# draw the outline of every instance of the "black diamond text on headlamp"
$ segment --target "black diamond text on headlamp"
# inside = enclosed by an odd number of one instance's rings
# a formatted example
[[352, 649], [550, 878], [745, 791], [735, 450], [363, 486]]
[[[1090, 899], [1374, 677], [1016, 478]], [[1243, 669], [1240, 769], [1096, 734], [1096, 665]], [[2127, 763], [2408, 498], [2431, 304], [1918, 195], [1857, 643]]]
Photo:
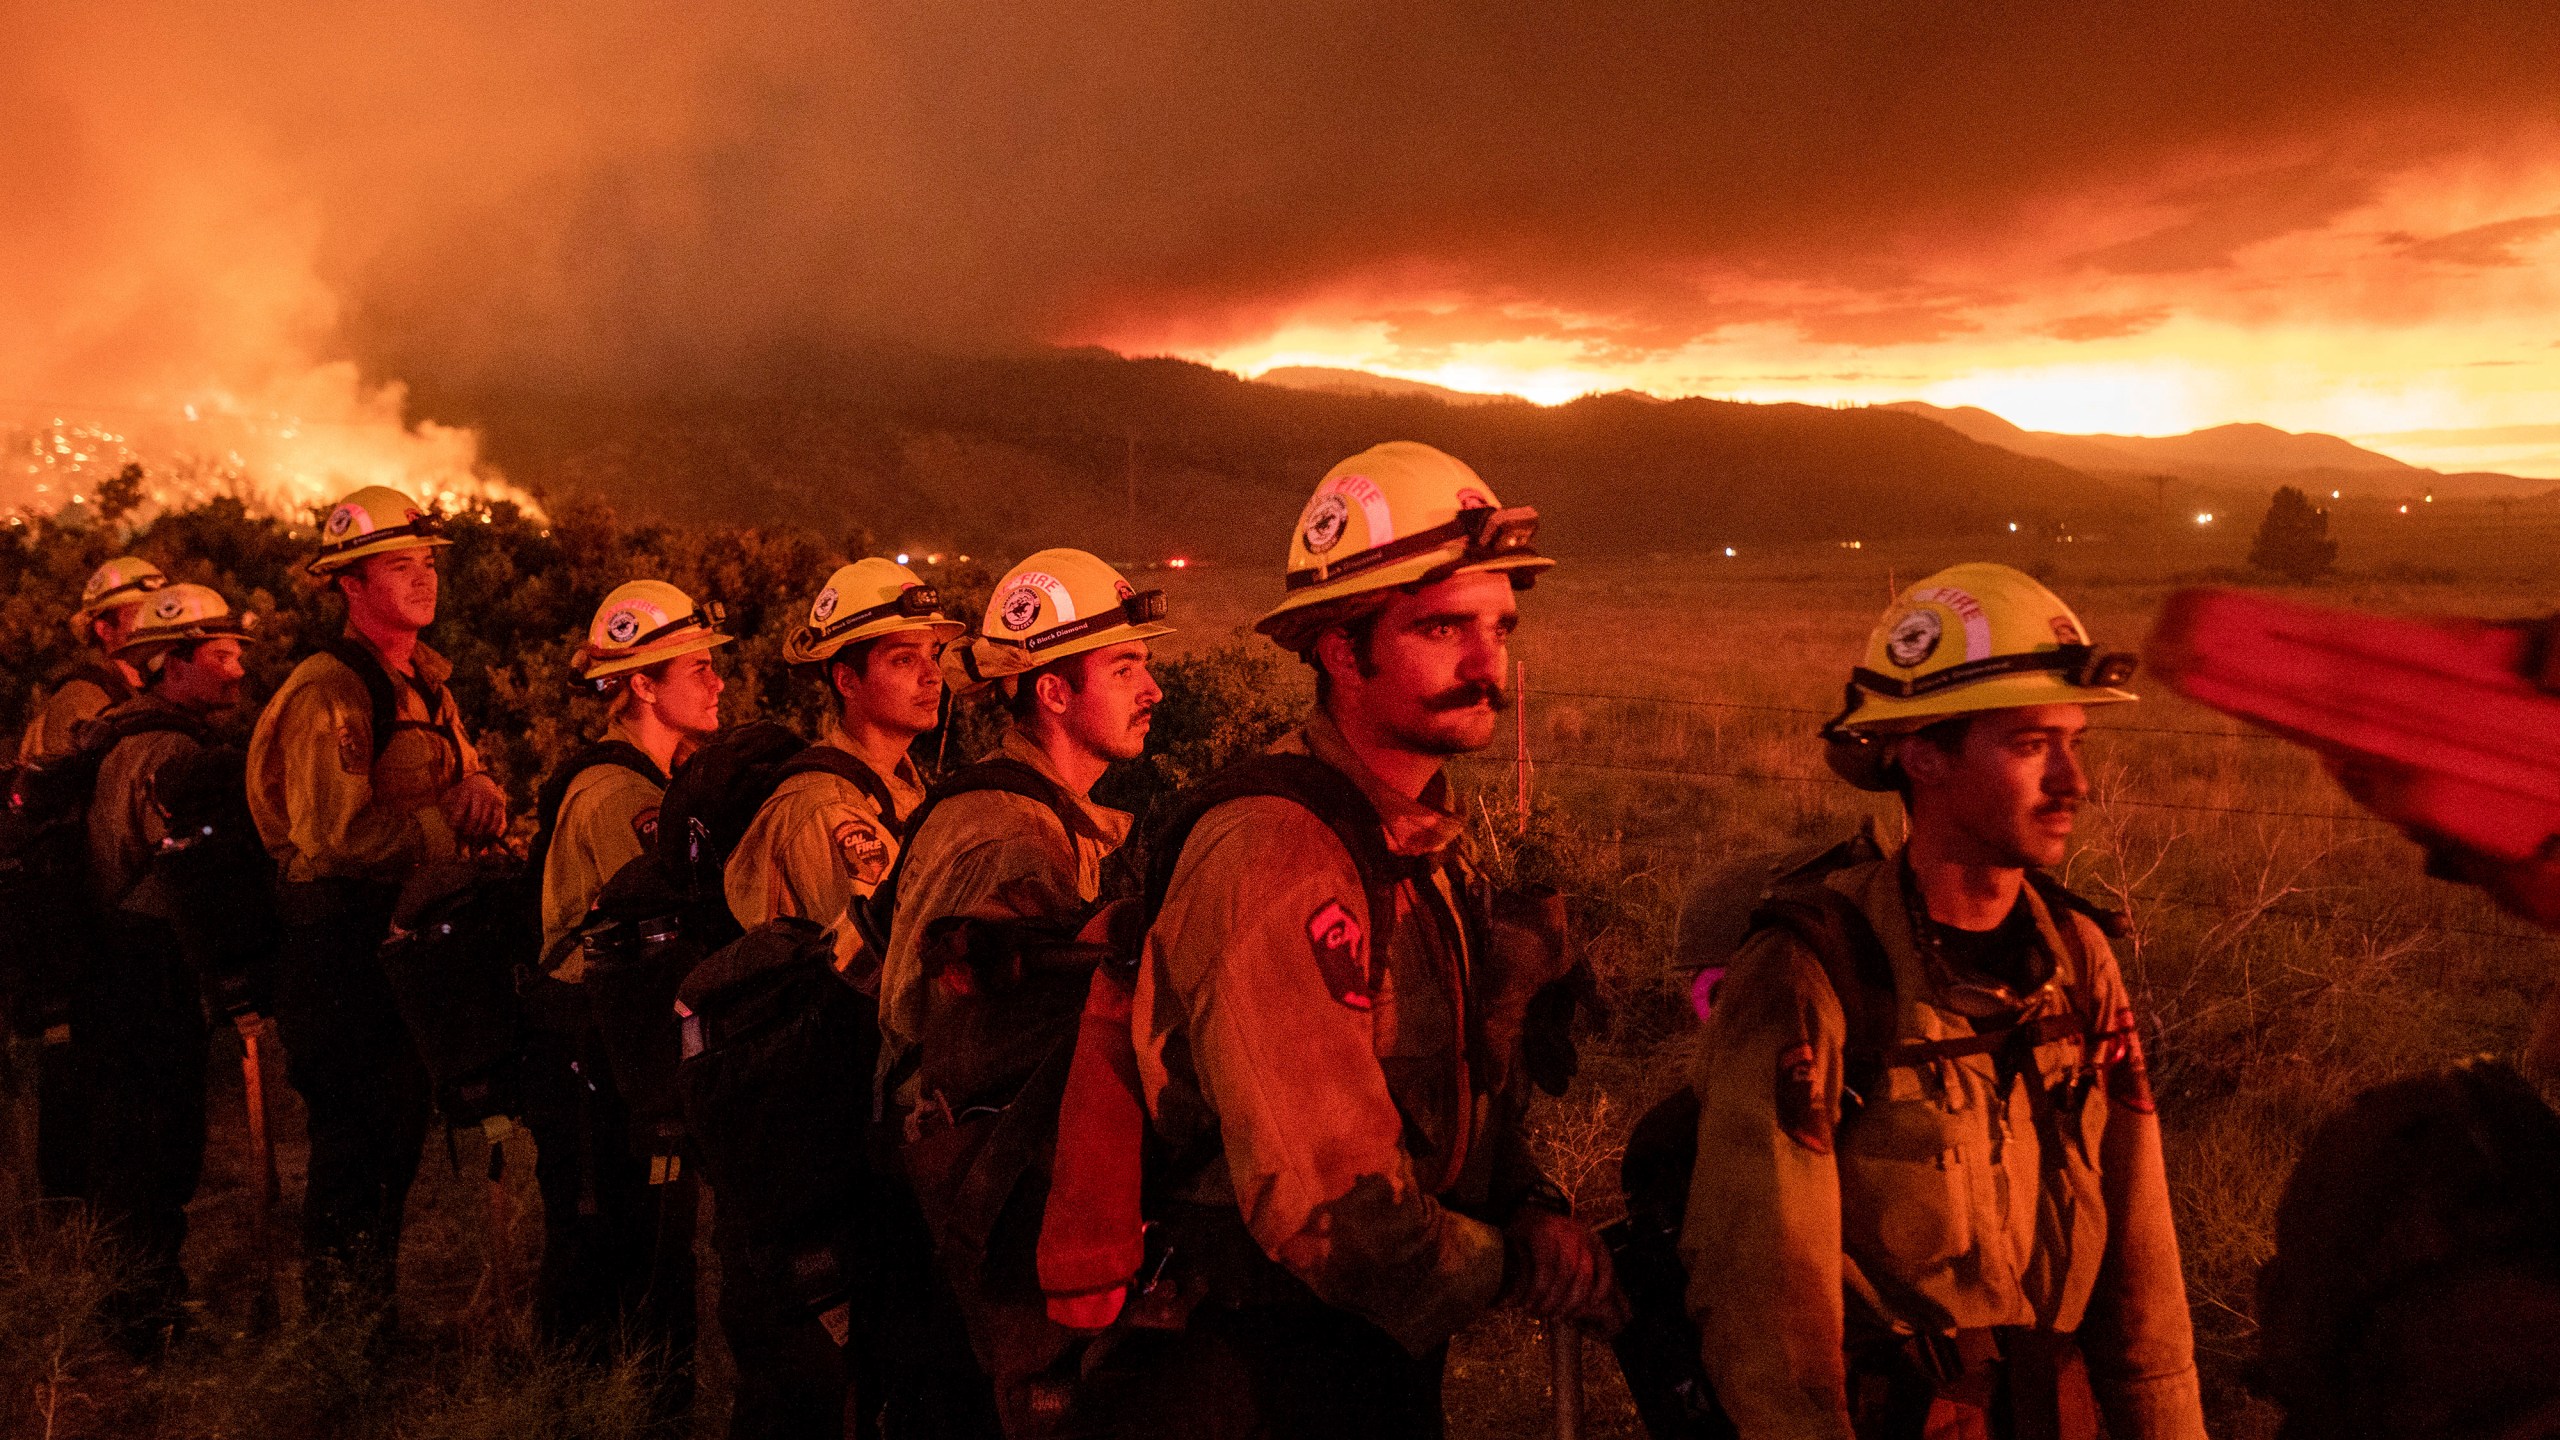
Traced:
[[408, 538], [434, 538], [444, 527], [442, 516], [431, 513], [421, 513], [417, 517], [398, 526], [382, 527], [334, 541], [323, 539], [316, 559], [324, 560], [343, 552], [389, 539]]
[[1929, 675], [1904, 681], [1860, 666], [1852, 671], [1855, 687], [1885, 697], [1911, 699], [1956, 686], [2003, 675], [2046, 672], [2059, 673], [2069, 684], [2083, 688], [2108, 688], [2130, 681], [2138, 664], [2138, 656], [2122, 652], [2102, 652], [2089, 645], [2064, 645], [2055, 649], [1969, 661]]
[[1158, 589], [1132, 594], [1115, 609], [1064, 624], [1028, 638], [1022, 642], [1024, 651], [1035, 654], [1072, 640], [1123, 624], [1137, 626], [1161, 620], [1167, 612], [1165, 592]]
[[848, 614], [835, 617], [823, 625], [807, 627], [804, 643], [814, 646], [866, 624], [893, 616], [916, 619], [937, 615], [942, 605], [938, 591], [930, 585], [917, 584], [905, 587], [892, 599]]
[[1465, 546], [1459, 558], [1423, 577], [1420, 583], [1435, 583], [1462, 568], [1500, 558], [1535, 555], [1534, 542], [1539, 516], [1534, 507], [1474, 507], [1462, 508], [1450, 522], [1357, 553], [1320, 568], [1290, 573], [1284, 583], [1285, 590], [1296, 590], [1364, 573], [1404, 558], [1441, 548], [1457, 540]]

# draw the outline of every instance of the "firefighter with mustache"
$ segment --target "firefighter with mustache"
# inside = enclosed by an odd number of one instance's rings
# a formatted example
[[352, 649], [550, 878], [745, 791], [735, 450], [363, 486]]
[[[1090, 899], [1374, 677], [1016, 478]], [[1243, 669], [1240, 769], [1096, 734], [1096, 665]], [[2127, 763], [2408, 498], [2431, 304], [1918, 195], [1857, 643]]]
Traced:
[[1833, 769], [1863, 789], [1899, 794], [1909, 817], [1908, 843], [1894, 855], [1856, 842], [1778, 881], [1716, 993], [1697, 1062], [1698, 1146], [1682, 1244], [1706, 1370], [1741, 1437], [2097, 1436], [2179, 1438], [2204, 1434], [2188, 1309], [2136, 1014], [2107, 939], [2107, 917], [2050, 880], [2090, 786], [2079, 753], [2090, 706], [2130, 702], [2131, 657], [2096, 650], [2072, 610], [2034, 580], [2005, 566], [1967, 563], [1930, 576], [1899, 596], [1875, 629], [1826, 738]]
[[486, 772], [447, 683], [453, 666], [419, 637], [437, 615], [442, 522], [397, 490], [373, 485], [348, 496], [328, 511], [309, 572], [345, 600], [347, 628], [296, 667], [260, 715], [248, 751], [248, 790], [257, 829], [279, 868], [284, 927], [277, 1015], [291, 1082], [306, 1102], [310, 1153], [303, 1208], [305, 1293], [315, 1310], [345, 1304], [390, 1332], [405, 1204], [431, 1118], [431, 1085], [378, 959], [402, 883], [420, 870], [503, 836], [508, 821], [506, 795]]
[[915, 822], [886, 898], [889, 943], [880, 986], [883, 1085], [891, 1113], [904, 1119], [906, 1165], [980, 1362], [992, 1378], [1003, 1432], [1016, 1437], [1055, 1432], [1072, 1397], [1075, 1335], [1047, 1314], [1034, 1259], [1062, 1088], [1098, 951], [1088, 940], [1106, 897], [1106, 866], [1128, 837], [1133, 817], [1091, 798], [1109, 767], [1141, 756], [1161, 693], [1149, 670], [1150, 641], [1167, 634], [1162, 591], [1137, 592], [1112, 566], [1081, 550], [1051, 548], [1028, 557], [998, 581], [979, 630], [946, 651], [944, 672], [956, 691], [999, 697], [1011, 721], [995, 753], [945, 778]]
[[1530, 993], [1562, 978], [1560, 922], [1526, 944], [1498, 919], [1444, 767], [1490, 744], [1504, 700], [1517, 592], [1552, 563], [1534, 552], [1535, 511], [1504, 508], [1469, 466], [1427, 445], [1393, 441], [1335, 465], [1303, 509], [1291, 537], [1283, 600], [1256, 627], [1315, 669], [1317, 701], [1299, 730], [1212, 780], [1181, 808], [1151, 855], [1150, 893], [1162, 892], [1136, 978], [1130, 1021], [1146, 1114], [1169, 1164], [1150, 1178], [1150, 1208], [1174, 1268], [1201, 1275], [1207, 1295], [1190, 1313], [1181, 1377], [1158, 1376], [1212, 1432], [1297, 1436], [1430, 1436], [1444, 1431], [1440, 1380], [1450, 1337], [1500, 1304], [1607, 1332], [1623, 1307], [1606, 1252], [1529, 1159], [1521, 1130], [1527, 1090], [1518, 1020]]

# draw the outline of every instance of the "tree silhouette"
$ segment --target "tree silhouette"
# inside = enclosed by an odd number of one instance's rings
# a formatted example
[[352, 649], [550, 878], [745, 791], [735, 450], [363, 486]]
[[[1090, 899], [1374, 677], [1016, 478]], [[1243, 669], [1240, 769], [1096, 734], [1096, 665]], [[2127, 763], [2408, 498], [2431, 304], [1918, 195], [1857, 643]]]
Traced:
[[2248, 559], [2253, 567], [2273, 572], [2299, 583], [2309, 582], [2333, 569], [2338, 546], [2329, 534], [2327, 509], [2314, 507], [2303, 490], [2288, 485], [2277, 490], [2253, 542]]

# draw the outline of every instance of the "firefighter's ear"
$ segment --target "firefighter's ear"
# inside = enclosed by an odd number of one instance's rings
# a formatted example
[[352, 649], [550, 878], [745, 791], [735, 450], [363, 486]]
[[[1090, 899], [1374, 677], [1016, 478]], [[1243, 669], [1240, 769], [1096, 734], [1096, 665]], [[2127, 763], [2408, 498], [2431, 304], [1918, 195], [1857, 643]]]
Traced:
[[1883, 741], [1889, 763], [1898, 767], [1915, 785], [1934, 786], [1944, 783], [1953, 775], [1957, 754], [1941, 747], [1929, 736], [1915, 733]]

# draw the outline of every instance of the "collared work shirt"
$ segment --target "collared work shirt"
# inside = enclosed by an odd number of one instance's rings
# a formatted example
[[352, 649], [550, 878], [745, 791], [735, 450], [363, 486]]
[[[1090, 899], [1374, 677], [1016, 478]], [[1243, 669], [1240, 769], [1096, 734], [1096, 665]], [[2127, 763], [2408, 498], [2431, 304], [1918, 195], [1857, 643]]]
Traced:
[[1788, 930], [1763, 930], [1733, 960], [1704, 1031], [1694, 1080], [1701, 1102], [1700, 1140], [1683, 1241], [1693, 1311], [1717, 1394], [1747, 1440], [1850, 1437], [1844, 1350], [1918, 1332], [2013, 1326], [2077, 1334], [2111, 1435], [2137, 1440], [2203, 1436], [2201, 1403], [2159, 1137], [2128, 996], [2104, 935], [2084, 915], [2050, 913], [2032, 886], [2022, 888], [2051, 979], [2026, 996], [1930, 961], [1914, 940], [1897, 858], [1840, 870], [1824, 882], [1857, 900], [1893, 965], [1895, 1040], [1943, 1040], [1976, 1034], [1974, 1020], [2069, 1016], [2004, 1085], [2002, 1056], [1977, 1053], [1880, 1070], [1864, 1096], [1844, 1097], [1845, 1012], [1817, 956]]
[[452, 666], [423, 642], [412, 653], [413, 676], [393, 675], [395, 731], [377, 755], [369, 696], [362, 676], [325, 651], [302, 660], [257, 720], [248, 755], [249, 799], [259, 834], [288, 882], [340, 878], [399, 884], [424, 865], [456, 856], [455, 838], [438, 805], [448, 788], [484, 768], [446, 684]]
[[[895, 803], [896, 815], [885, 817], [863, 789], [837, 775], [818, 770], [788, 777], [769, 797], [734, 850], [724, 872], [724, 893], [735, 920], [749, 930], [776, 917], [791, 916], [832, 928], [837, 968], [867, 993], [877, 992], [879, 960], [869, 954], [848, 910], [868, 899], [896, 861], [900, 841], [894, 829], [924, 801], [924, 787], [910, 757], [902, 756], [894, 771], [881, 778]], [[832, 724], [820, 743], [853, 754], [843, 732]]]
[[[551, 977], [572, 984], [583, 979], [584, 950], [564, 943], [580, 926], [608, 879], [652, 845], [663, 788], [655, 779], [611, 760], [588, 766], [571, 781], [556, 817], [542, 876], [543, 957], [546, 963], [560, 955]], [[609, 726], [605, 739], [638, 746], [636, 739], [624, 726]]]
[[[1321, 818], [1285, 798], [1249, 796], [1209, 809], [1190, 835], [1146, 944], [1131, 1019], [1151, 1119], [1177, 1148], [1214, 1126], [1225, 1157], [1196, 1183], [1204, 1198], [1235, 1204], [1258, 1245], [1328, 1302], [1369, 1318], [1417, 1355], [1448, 1338], [1495, 1303], [1504, 1277], [1504, 1239], [1493, 1225], [1470, 1215], [1534, 1175], [1521, 1144], [1517, 1095], [1482, 1093], [1467, 1059], [1473, 976], [1445, 871], [1395, 885], [1393, 914], [1374, 914], [1351, 853]], [[1312, 754], [1352, 778], [1379, 814], [1389, 848], [1402, 857], [1441, 857], [1466, 845], [1462, 820], [1447, 809], [1390, 790], [1353, 755], [1321, 711], [1274, 749]]]

